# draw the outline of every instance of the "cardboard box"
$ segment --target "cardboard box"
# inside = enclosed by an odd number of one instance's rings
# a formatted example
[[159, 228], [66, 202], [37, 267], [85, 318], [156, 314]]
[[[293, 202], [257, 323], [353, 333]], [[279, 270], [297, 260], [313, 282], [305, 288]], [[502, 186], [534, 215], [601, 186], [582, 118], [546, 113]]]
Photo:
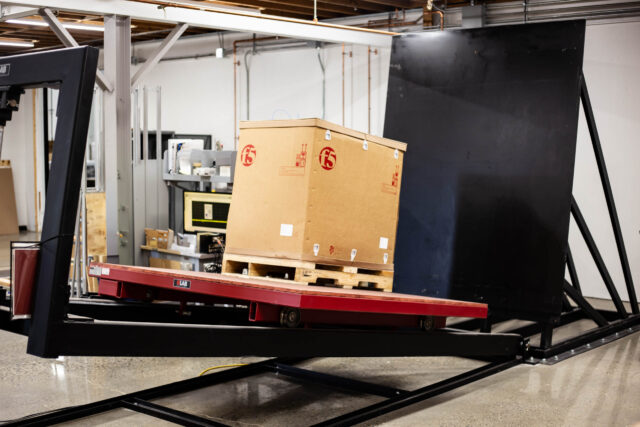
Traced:
[[334, 264], [392, 271], [403, 160], [406, 144], [358, 132], [318, 119], [280, 121], [241, 122], [238, 156], [228, 223], [226, 252], [231, 253], [310, 261], [320, 264]]
[[0, 210], [0, 235], [15, 234], [19, 233], [18, 221], [13, 179], [11, 167], [9, 161], [2, 161], [2, 165], [0, 165], [0, 198], [3, 202], [3, 206]]
[[169, 229], [170, 230], [160, 230], [145, 228], [144, 230], [145, 232], [146, 246], [151, 248], [164, 249], [169, 249], [173, 241], [173, 231]]

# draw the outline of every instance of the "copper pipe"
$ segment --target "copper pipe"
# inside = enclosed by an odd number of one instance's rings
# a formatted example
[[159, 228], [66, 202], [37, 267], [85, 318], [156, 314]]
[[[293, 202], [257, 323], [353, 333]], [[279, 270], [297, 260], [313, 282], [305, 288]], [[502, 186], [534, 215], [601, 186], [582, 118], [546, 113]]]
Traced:
[[443, 31], [444, 29], [444, 14], [442, 11], [438, 10], [437, 10], [433, 12], [436, 13], [438, 13], [440, 16], [440, 30]]
[[212, 12], [236, 16], [249, 17], [268, 20], [301, 24], [319, 26], [329, 28], [365, 32], [386, 35], [398, 35], [399, 33], [392, 32], [359, 27], [311, 21], [293, 18], [288, 18], [279, 16], [258, 14], [231, 10], [218, 9], [214, 7], [196, 6], [195, 5], [158, 0], [133, 0], [136, 2], [152, 4], [163, 7], [172, 7], [196, 10]]

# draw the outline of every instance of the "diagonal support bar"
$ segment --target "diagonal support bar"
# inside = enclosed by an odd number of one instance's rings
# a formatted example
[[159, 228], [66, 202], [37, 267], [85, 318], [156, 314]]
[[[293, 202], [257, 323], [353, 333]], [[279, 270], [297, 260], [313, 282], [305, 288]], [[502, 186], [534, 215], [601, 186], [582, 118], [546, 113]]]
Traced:
[[598, 326], [604, 326], [608, 324], [607, 320], [596, 310], [589, 303], [576, 289], [576, 288], [569, 283], [565, 280], [563, 284], [563, 290], [591, 319], [595, 321]]
[[[39, 14], [66, 47], [78, 47], [79, 45], [73, 37], [68, 31], [60, 22], [50, 9], [44, 8], [38, 11]], [[109, 82], [101, 71], [97, 69], [96, 76], [96, 82], [102, 90], [109, 92], [113, 92], [113, 85]]]
[[188, 24], [177, 24], [162, 42], [160, 45], [150, 58], [146, 60], [142, 66], [137, 71], [131, 79], [131, 87], [135, 87], [139, 80], [159, 62], [180, 37], [188, 28]]
[[598, 169], [604, 192], [608, 210], [614, 234], [618, 252], [629, 297], [631, 308], [634, 314], [640, 313], [636, 294], [626, 250], [621, 230], [619, 220], [605, 161], [596, 124], [584, 75], [582, 73], [581, 78], [581, 99], [590, 135], [594, 151]]
[[571, 279], [571, 284], [575, 287], [577, 291], [581, 293], [581, 289], [575, 265], [570, 248], [567, 246], [567, 260], [566, 260], [568, 272]]
[[595, 242], [591, 234], [584, 218], [580, 210], [574, 197], [572, 195], [571, 211], [581, 233], [593, 258], [597, 268], [606, 286], [618, 312], [623, 318], [629, 317], [628, 315], [615, 286], [612, 280]]

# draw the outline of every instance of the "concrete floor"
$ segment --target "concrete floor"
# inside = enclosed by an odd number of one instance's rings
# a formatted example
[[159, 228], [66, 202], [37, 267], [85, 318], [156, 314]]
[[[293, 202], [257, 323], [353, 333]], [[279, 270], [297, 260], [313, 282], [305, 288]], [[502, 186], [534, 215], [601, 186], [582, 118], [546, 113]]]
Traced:
[[[628, 426], [640, 421], [640, 333], [637, 333], [552, 366], [521, 365], [429, 400], [367, 423], [367, 425], [418, 426], [425, 425], [599, 425]], [[68, 357], [58, 360], [46, 360], [26, 355], [26, 337], [0, 331], [0, 420], [7, 420], [37, 412], [94, 401], [195, 376], [206, 367], [229, 363], [245, 363], [260, 360], [256, 358], [132, 358]], [[157, 403], [237, 426], [254, 425], [285, 426], [307, 425], [354, 410], [383, 399], [290, 381], [273, 375], [265, 375], [166, 398], [158, 399]], [[311, 369], [406, 389], [414, 389], [480, 366], [482, 362], [450, 357], [410, 358], [331, 358], [315, 359], [301, 365]], [[168, 423], [126, 410], [118, 410], [77, 421], [71, 425], [107, 425], [111, 426], [164, 425]]]
[[[640, 422], [640, 332], [554, 365], [521, 365], [372, 421], [365, 425], [417, 426], [428, 425], [446, 426], [485, 425], [595, 425], [628, 426]], [[258, 358], [129, 358], [67, 357], [56, 360], [40, 359], [26, 354], [26, 338], [0, 330], [0, 422], [39, 412], [91, 402], [196, 376], [205, 368], [230, 363], [247, 363], [262, 360]], [[263, 375], [161, 399], [157, 403], [236, 426], [254, 425], [283, 426], [309, 425], [380, 401], [380, 397], [362, 395], [292, 381], [273, 375]], [[315, 370], [409, 390], [419, 388], [481, 366], [483, 362], [451, 357], [409, 358], [327, 358], [310, 360], [300, 366]], [[122, 409], [78, 420], [70, 425], [146, 426], [171, 425], [166, 422], [127, 410]], [[13, 236], [0, 236], [0, 272], [8, 266], [8, 242], [12, 240], [32, 240], [38, 238], [32, 232]], [[554, 339], [559, 340], [593, 327], [593, 322], [581, 321], [556, 331]], [[610, 308], [610, 302], [592, 301], [597, 308]], [[503, 329], [514, 325], [501, 325]]]

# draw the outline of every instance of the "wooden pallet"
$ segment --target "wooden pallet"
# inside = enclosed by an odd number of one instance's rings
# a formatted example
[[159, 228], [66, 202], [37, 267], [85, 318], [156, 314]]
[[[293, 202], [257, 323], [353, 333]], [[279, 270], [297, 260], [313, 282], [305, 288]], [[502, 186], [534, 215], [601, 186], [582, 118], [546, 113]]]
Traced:
[[242, 255], [225, 253], [222, 265], [222, 273], [229, 275], [245, 275], [262, 278], [292, 281], [297, 283], [339, 287], [348, 289], [357, 288], [371, 289], [391, 292], [393, 283], [393, 271], [372, 270], [349, 266], [320, 264], [304, 261]]

